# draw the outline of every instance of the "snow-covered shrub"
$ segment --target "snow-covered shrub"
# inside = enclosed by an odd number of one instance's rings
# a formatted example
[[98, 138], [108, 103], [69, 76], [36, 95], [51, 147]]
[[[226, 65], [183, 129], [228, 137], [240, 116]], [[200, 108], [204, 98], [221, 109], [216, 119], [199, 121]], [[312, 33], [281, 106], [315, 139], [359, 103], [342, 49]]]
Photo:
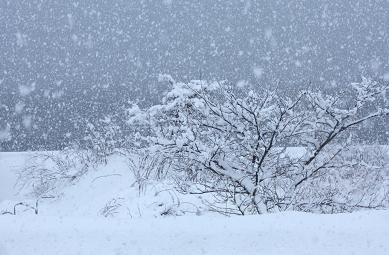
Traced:
[[86, 121], [85, 126], [85, 132], [86, 134], [82, 141], [75, 147], [78, 149], [87, 150], [94, 156], [93, 160], [97, 163], [102, 163], [107, 164], [108, 157], [114, 154], [115, 150], [122, 146], [122, 131], [117, 119], [113, 116], [106, 116], [106, 117], [93, 122], [89, 121]]
[[[274, 91], [257, 91], [234, 88], [225, 83], [198, 81], [186, 83], [178, 83], [170, 78], [171, 89], [165, 96], [161, 104], [142, 111], [136, 104], [129, 112], [128, 124], [138, 131], [131, 139], [139, 141], [138, 145], [158, 153], [169, 163], [181, 191], [194, 194], [209, 194], [214, 196], [214, 200], [210, 202], [211, 209], [228, 214], [247, 214], [291, 210], [313, 211], [329, 213], [353, 210], [357, 208], [376, 208], [384, 205], [386, 194], [387, 182], [377, 181], [384, 173], [370, 171], [376, 167], [374, 162], [368, 162], [363, 166], [358, 154], [350, 154], [350, 147], [354, 128], [362, 123], [389, 114], [388, 108], [376, 107], [374, 102], [386, 93], [388, 85], [365, 79], [360, 83], [353, 84], [356, 94], [336, 97], [304, 90], [295, 97], [279, 94]], [[348, 98], [348, 103], [344, 102], [343, 98]], [[376, 193], [378, 187], [381, 191]]]
[[139, 149], [136, 151], [131, 152], [133, 153], [125, 154], [129, 164], [129, 168], [131, 171], [135, 180], [132, 186], [136, 186], [138, 190], [140, 195], [145, 192], [146, 188], [150, 181], [154, 181], [163, 180], [167, 173], [169, 168], [168, 159], [162, 156], [158, 153], [154, 153], [150, 151], [146, 150]]
[[309, 211], [316, 211], [326, 213], [343, 212], [345, 211], [350, 212], [358, 209], [381, 208], [389, 205], [389, 195], [388, 191], [389, 185], [389, 159], [387, 146], [362, 146], [351, 146], [343, 148], [342, 152], [326, 167], [325, 172], [311, 179], [303, 192], [299, 193], [303, 200], [311, 202], [300, 203], [292, 208], [296, 210]]
[[95, 168], [97, 163], [92, 159], [95, 156], [88, 151], [66, 149], [60, 152], [38, 152], [31, 156], [25, 167], [20, 170], [18, 174], [18, 181], [19, 189], [30, 193], [35, 199], [39, 199], [43, 197], [54, 197], [58, 195], [61, 189], [65, 186], [76, 182], [90, 170]]

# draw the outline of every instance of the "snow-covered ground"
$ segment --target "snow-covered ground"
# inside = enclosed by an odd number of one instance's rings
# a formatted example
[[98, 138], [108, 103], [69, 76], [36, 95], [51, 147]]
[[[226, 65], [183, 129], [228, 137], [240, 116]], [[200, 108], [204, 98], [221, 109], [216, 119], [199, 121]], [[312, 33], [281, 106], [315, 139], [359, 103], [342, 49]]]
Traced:
[[14, 217], [10, 216], [0, 217], [0, 255], [50, 255], [89, 254], [93, 255], [158, 254], [174, 255], [183, 254], [222, 254], [226, 255], [247, 254], [313, 254], [317, 255], [322, 254], [364, 254], [385, 255], [389, 254], [389, 211], [372, 211], [351, 214], [331, 215], [315, 215], [299, 213], [285, 213], [259, 216], [235, 217], [222, 217], [196, 216], [156, 219], [145, 219], [125, 220], [98, 218], [81, 218], [39, 217]]
[[[35, 216], [33, 211], [22, 207], [17, 207], [17, 215], [0, 215], [0, 255], [91, 254], [95, 255], [128, 254], [262, 254], [389, 254], [389, 211], [367, 211], [350, 214], [326, 215], [319, 215], [289, 212], [269, 215], [237, 217], [227, 217], [207, 212], [200, 202], [208, 197], [181, 195], [173, 190], [171, 183], [147, 181], [141, 187], [136, 181], [125, 160], [115, 156], [107, 165], [91, 171], [77, 182], [64, 188], [56, 198], [39, 200], [39, 214]], [[0, 153], [0, 211], [5, 210], [12, 211], [13, 205], [19, 202], [34, 204], [34, 199], [21, 193], [17, 195], [14, 186], [17, 169], [23, 166], [30, 153]]]

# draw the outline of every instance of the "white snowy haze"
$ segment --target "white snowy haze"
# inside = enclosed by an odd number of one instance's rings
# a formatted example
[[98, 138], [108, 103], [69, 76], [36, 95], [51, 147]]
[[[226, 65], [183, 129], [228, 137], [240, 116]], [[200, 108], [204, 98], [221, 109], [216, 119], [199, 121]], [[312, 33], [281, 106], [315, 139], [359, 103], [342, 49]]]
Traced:
[[161, 0], [86, 0], [82, 1], [70, 0], [1, 0], [0, 5], [0, 130], [6, 130], [12, 137], [2, 144], [3, 150], [19, 150], [44, 148], [58, 149], [83, 136], [79, 131], [78, 120], [88, 116], [96, 117], [124, 105], [129, 98], [140, 100], [148, 104], [158, 99], [163, 85], [157, 83], [157, 75], [165, 72], [182, 81], [194, 79], [224, 80], [241, 85], [248, 81], [258, 87], [273, 86], [277, 84], [291, 88], [311, 83], [318, 87], [342, 88], [345, 83], [358, 81], [362, 75], [389, 80], [389, 2], [385, 0], [340, 0], [322, 1], [302, 0], [276, 1], [252, 0], [213, 1]]

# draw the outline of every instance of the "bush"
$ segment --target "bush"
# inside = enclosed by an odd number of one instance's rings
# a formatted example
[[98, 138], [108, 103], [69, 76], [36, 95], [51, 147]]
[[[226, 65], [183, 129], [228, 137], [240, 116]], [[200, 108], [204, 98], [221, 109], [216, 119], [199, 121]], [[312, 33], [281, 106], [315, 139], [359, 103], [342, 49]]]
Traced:
[[[349, 95], [331, 96], [319, 92], [303, 91], [296, 96], [281, 95], [273, 91], [257, 91], [234, 88], [225, 83], [198, 81], [186, 83], [176, 83], [171, 78], [166, 76], [172, 87], [161, 103], [144, 110], [135, 105], [129, 112], [128, 122], [134, 130], [138, 130], [131, 139], [140, 141], [143, 146], [160, 154], [169, 163], [181, 191], [196, 194], [212, 194], [218, 203], [210, 203], [211, 209], [228, 214], [253, 214], [289, 210], [330, 213], [356, 210], [358, 208], [378, 208], [385, 205], [387, 194], [385, 190], [388, 186], [385, 180], [387, 173], [383, 172], [377, 160], [364, 160], [365, 152], [361, 151], [355, 152], [352, 146], [355, 127], [369, 121], [389, 114], [388, 107], [379, 107], [375, 102], [387, 93], [388, 85], [365, 79], [360, 83], [351, 85], [355, 92]], [[387, 157], [377, 157], [387, 165]]]
[[32, 194], [34, 198], [39, 199], [43, 197], [55, 197], [62, 188], [72, 183], [75, 183], [91, 169], [95, 168], [99, 162], [95, 160], [95, 155], [88, 151], [68, 149], [60, 152], [38, 152], [31, 156], [25, 167], [18, 172], [18, 183], [19, 189], [28, 191]]

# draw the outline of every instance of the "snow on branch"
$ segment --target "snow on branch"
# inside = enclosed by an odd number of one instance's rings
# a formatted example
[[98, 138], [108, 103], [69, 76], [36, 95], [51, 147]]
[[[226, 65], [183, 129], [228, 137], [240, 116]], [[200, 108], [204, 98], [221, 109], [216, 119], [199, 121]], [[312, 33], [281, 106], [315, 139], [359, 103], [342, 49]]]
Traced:
[[[305, 91], [294, 97], [280, 94], [270, 90], [261, 92], [236, 88], [225, 82], [192, 81], [188, 83], [177, 82], [170, 76], [164, 75], [159, 78], [170, 83], [171, 87], [160, 104], [142, 110], [135, 105], [129, 111], [130, 115], [128, 124], [134, 126], [138, 136], [147, 150], [156, 152], [165, 157], [177, 175], [176, 179], [189, 180], [193, 183], [179, 188], [184, 191], [192, 194], [211, 193], [224, 203], [228, 202], [230, 211], [246, 214], [288, 210], [291, 209], [309, 211], [334, 212], [351, 210], [357, 208], [376, 208], [384, 205], [387, 197], [384, 182], [380, 184], [374, 183], [376, 176], [387, 174], [377, 170], [374, 160], [360, 168], [356, 162], [355, 158], [351, 157], [358, 149], [352, 143], [353, 128], [365, 122], [388, 115], [389, 105], [380, 103], [388, 91], [388, 85], [364, 78], [361, 83], [351, 84], [355, 92], [343, 97], [326, 95], [322, 92]], [[334, 183], [345, 183], [349, 181], [346, 176], [358, 184], [339, 189]]]

